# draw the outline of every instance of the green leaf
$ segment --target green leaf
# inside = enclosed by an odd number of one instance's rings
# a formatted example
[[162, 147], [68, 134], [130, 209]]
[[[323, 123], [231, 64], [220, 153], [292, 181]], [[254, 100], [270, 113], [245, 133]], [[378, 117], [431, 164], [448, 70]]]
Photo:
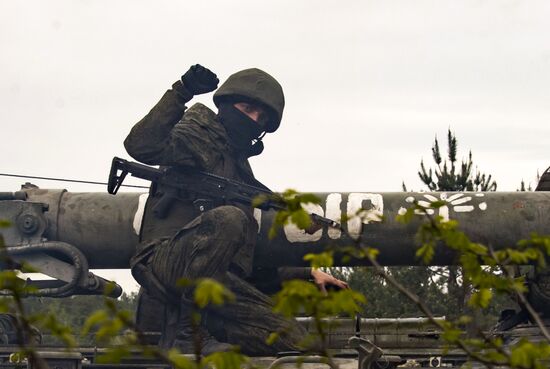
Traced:
[[478, 291], [474, 292], [468, 302], [469, 305], [473, 307], [487, 308], [489, 305], [491, 301], [493, 295], [491, 290], [487, 288], [483, 288]]
[[333, 252], [331, 251], [327, 251], [317, 254], [307, 254], [302, 258], [306, 261], [309, 261], [312, 268], [316, 268], [317, 269], [323, 267], [332, 267], [334, 262], [333, 256]]
[[106, 321], [100, 326], [95, 335], [97, 340], [103, 341], [107, 341], [113, 338], [119, 334], [124, 327], [123, 322], [116, 318], [114, 319], [110, 319]]
[[310, 226], [312, 222], [310, 217], [309, 214], [303, 209], [301, 208], [291, 213], [290, 220], [300, 229], [306, 229]]
[[438, 201], [434, 201], [430, 202], [430, 208], [435, 209], [437, 209], [447, 205], [447, 203], [446, 202], [441, 200], [436, 200]]
[[274, 311], [288, 317], [293, 317], [302, 311], [306, 314], [312, 314], [321, 299], [322, 295], [316, 285], [310, 282], [301, 280], [291, 280], [283, 282], [283, 287], [274, 297], [275, 302]]
[[221, 284], [213, 279], [208, 278], [204, 278], [199, 280], [195, 289], [194, 294], [194, 300], [198, 307], [202, 309], [203, 308], [210, 304], [218, 306], [222, 305], [228, 301], [234, 301], [235, 298], [234, 294]]
[[523, 339], [511, 348], [510, 360], [510, 364], [515, 367], [525, 367], [544, 368], [541, 362], [550, 356], [550, 346], [546, 343], [541, 343], [537, 344], [530, 342], [525, 339]]
[[[370, 247], [369, 247], [367, 248], [366, 249], [366, 257], [367, 255], [369, 259], [376, 260], [376, 258], [379, 254], [380, 252], [378, 249]], [[360, 254], [359, 256], [361, 256]]]
[[442, 338], [446, 341], [450, 343], [455, 343], [461, 336], [463, 332], [459, 329], [453, 328], [448, 328], [447, 330], [446, 328], [442, 334]]
[[82, 328], [82, 335], [85, 335], [89, 333], [93, 327], [97, 326], [103, 323], [109, 319], [109, 317], [107, 311], [103, 310], [97, 310], [88, 317], [85, 322]]
[[273, 332], [272, 331], [266, 340], [266, 344], [271, 345], [273, 345], [279, 338], [279, 333], [277, 332]]
[[120, 363], [124, 358], [128, 358], [131, 354], [130, 350], [128, 348], [121, 346], [114, 347], [110, 348], [105, 352], [97, 357], [97, 362], [101, 364]]
[[408, 224], [413, 220], [415, 213], [414, 208], [410, 207], [412, 208], [407, 208], [405, 213], [401, 214], [396, 216], [396, 221], [402, 224]]
[[175, 368], [180, 369], [196, 369], [196, 365], [194, 361], [191, 360], [182, 354], [177, 350], [177, 349], [173, 348], [167, 352], [167, 356], [168, 358]]
[[416, 257], [421, 258], [424, 263], [427, 264], [432, 260], [435, 253], [434, 246], [430, 243], [424, 243], [416, 252]]
[[252, 207], [258, 208], [259, 207], [268, 202], [270, 198], [269, 197], [269, 196], [265, 194], [261, 194], [253, 198], [252, 203]]
[[457, 319], [455, 323], [459, 325], [465, 325], [470, 323], [474, 319], [470, 316], [466, 315], [462, 315]]
[[290, 213], [290, 212], [286, 210], [282, 210], [277, 212], [274, 218], [274, 220], [271, 226], [269, 231], [268, 236], [270, 240], [276, 237], [280, 228], [282, 228], [287, 222], [288, 217], [289, 219]]
[[201, 360], [202, 367], [211, 367], [215, 369], [241, 369], [249, 360], [247, 357], [238, 352], [232, 351], [226, 352], [216, 352], [207, 356]]

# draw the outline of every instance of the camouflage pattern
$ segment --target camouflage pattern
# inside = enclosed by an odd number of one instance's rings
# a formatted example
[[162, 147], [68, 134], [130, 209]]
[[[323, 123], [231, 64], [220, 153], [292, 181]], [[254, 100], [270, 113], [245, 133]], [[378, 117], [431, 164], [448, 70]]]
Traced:
[[[198, 168], [205, 171], [258, 186], [264, 186], [253, 177], [249, 163], [245, 157], [234, 152], [229, 144], [225, 129], [218, 121], [215, 113], [202, 104], [195, 104], [183, 114], [185, 109], [184, 101], [170, 89], [146, 117], [135, 125], [124, 143], [129, 154], [137, 160], [147, 164], [176, 167], [184, 166]], [[152, 210], [164, 193], [164, 188], [153, 188], [147, 203], [140, 238], [144, 246], [162, 237], [170, 237], [199, 214], [192, 204], [194, 200], [184, 193], [179, 193], [180, 200], [173, 204], [167, 217], [163, 219], [156, 218]], [[235, 259], [246, 275], [250, 273], [252, 262], [252, 250], [241, 250]], [[248, 216], [250, 222], [254, 222], [251, 209], [239, 204], [232, 204], [241, 208]], [[148, 256], [152, 245], [138, 251], [138, 255]], [[139, 257], [134, 259], [134, 263], [140, 261]]]
[[280, 84], [269, 74], [257, 68], [252, 68], [237, 72], [229, 77], [218, 89], [214, 95], [214, 101], [217, 106], [226, 99], [230, 99], [235, 100], [235, 96], [243, 97], [261, 103], [267, 107], [272, 116], [268, 124], [266, 131], [269, 133], [273, 132], [279, 127], [285, 103], [283, 90]]
[[[243, 271], [232, 269], [231, 261], [239, 249], [253, 247], [257, 231], [257, 227], [250, 223], [243, 211], [233, 206], [221, 206], [206, 212], [181, 229], [170, 239], [159, 245], [150, 262], [153, 273], [164, 285], [172, 287], [170, 293], [182, 296], [183, 304], [192, 299], [191, 292], [182, 288], [175, 288], [178, 279], [183, 277], [193, 280], [204, 277], [213, 278], [221, 282], [235, 294], [236, 300], [221, 307], [207, 309], [207, 319], [211, 332], [220, 341], [240, 345], [242, 351], [250, 355], [268, 355], [278, 351], [297, 349], [296, 344], [303, 336], [305, 332], [298, 324], [292, 324], [282, 316], [272, 313], [272, 300], [239, 277]], [[265, 343], [270, 333], [282, 329], [288, 332], [271, 347]]]
[[[161, 186], [152, 186], [146, 206], [140, 237], [141, 245], [131, 261], [132, 271], [137, 281], [148, 287], [148, 294], [159, 297], [169, 304], [177, 305], [178, 298], [189, 301], [182, 290], [176, 287], [176, 281], [182, 277], [192, 279], [203, 277], [214, 278], [227, 285], [237, 297], [235, 302], [208, 314], [209, 323], [216, 323], [216, 337], [223, 341], [241, 345], [246, 352], [253, 354], [263, 354], [296, 349], [296, 344], [306, 331], [271, 312], [272, 304], [270, 298], [242, 279], [251, 275], [253, 254], [258, 230], [251, 208], [242, 204], [218, 203], [216, 208], [201, 213], [193, 205], [194, 199], [187, 193], [179, 193], [167, 216], [161, 220], [155, 217], [152, 210], [165, 191]], [[224, 128], [219, 122], [215, 113], [202, 104], [195, 104], [185, 112], [186, 98], [170, 89], [145, 117], [135, 125], [125, 141], [125, 147], [133, 158], [146, 164], [166, 166], [185, 173], [187, 166], [257, 186], [265, 187], [255, 179], [246, 157], [233, 150]], [[264, 341], [271, 332], [289, 328], [291, 325], [297, 327], [274, 346], [267, 346]], [[143, 316], [155, 316], [144, 306], [140, 306]], [[173, 336], [167, 324], [164, 330], [165, 342], [167, 336]], [[142, 321], [144, 326], [152, 327], [151, 321]], [[180, 311], [186, 310], [183, 305], [180, 301]]]

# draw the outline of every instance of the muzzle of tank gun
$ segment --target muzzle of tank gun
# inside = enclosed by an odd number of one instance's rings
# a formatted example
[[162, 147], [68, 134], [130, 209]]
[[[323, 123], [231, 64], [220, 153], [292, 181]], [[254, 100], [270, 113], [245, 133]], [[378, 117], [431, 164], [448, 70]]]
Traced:
[[25, 201], [27, 198], [27, 193], [23, 191], [17, 191], [15, 192], [0, 192], [0, 201], [5, 200], [18, 200]]

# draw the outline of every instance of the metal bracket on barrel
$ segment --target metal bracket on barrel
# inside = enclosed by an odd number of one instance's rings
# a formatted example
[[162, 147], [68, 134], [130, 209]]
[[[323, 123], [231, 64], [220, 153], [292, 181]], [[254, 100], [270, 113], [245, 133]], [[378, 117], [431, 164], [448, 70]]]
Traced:
[[[25, 197], [16, 192], [12, 194], [0, 193], [0, 213], [11, 226], [2, 230], [7, 253], [18, 266], [27, 265], [39, 272], [54, 278], [56, 280], [36, 281], [27, 280], [28, 283], [38, 288], [33, 295], [39, 296], [62, 297], [78, 294], [103, 294], [106, 289], [110, 297], [119, 297], [122, 293], [122, 289], [117, 284], [106, 280], [89, 272], [87, 258], [79, 249], [68, 243], [56, 241], [48, 241], [45, 237], [47, 221], [43, 213], [49, 209], [44, 203], [28, 202]], [[112, 284], [112, 288], [107, 286]]]
[[373, 368], [373, 364], [382, 356], [382, 349], [377, 346], [367, 339], [359, 337], [354, 336], [349, 339], [348, 342], [351, 347], [358, 351], [359, 356], [358, 359], [358, 369], [369, 369]]

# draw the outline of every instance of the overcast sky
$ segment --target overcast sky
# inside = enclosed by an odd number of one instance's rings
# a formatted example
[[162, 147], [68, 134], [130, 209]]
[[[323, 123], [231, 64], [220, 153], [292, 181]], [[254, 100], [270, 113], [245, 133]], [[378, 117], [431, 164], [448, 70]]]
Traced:
[[[536, 174], [550, 165], [550, 1], [319, 1], [90, 1], [0, 0], [0, 121], [1, 127], [0, 172], [105, 181], [113, 155], [127, 157], [122, 143], [130, 128], [153, 106], [167, 88], [193, 64], [199, 63], [216, 72], [222, 81], [240, 68], [258, 67], [272, 74], [283, 85], [287, 103], [280, 130], [264, 139], [266, 150], [251, 162], [258, 178], [274, 190], [293, 188], [303, 191], [400, 191], [402, 181], [415, 190], [423, 188], [416, 174], [421, 158], [431, 164], [430, 148], [436, 134], [443, 142], [449, 126], [458, 136], [459, 155], [465, 157], [470, 149], [480, 170], [493, 175], [501, 191], [516, 191], [522, 179], [534, 186]], [[66, 188], [71, 192], [105, 190], [101, 187], [34, 180], [42, 188]], [[0, 191], [16, 191], [23, 180], [0, 177]], [[210, 94], [196, 100], [213, 107]]]

